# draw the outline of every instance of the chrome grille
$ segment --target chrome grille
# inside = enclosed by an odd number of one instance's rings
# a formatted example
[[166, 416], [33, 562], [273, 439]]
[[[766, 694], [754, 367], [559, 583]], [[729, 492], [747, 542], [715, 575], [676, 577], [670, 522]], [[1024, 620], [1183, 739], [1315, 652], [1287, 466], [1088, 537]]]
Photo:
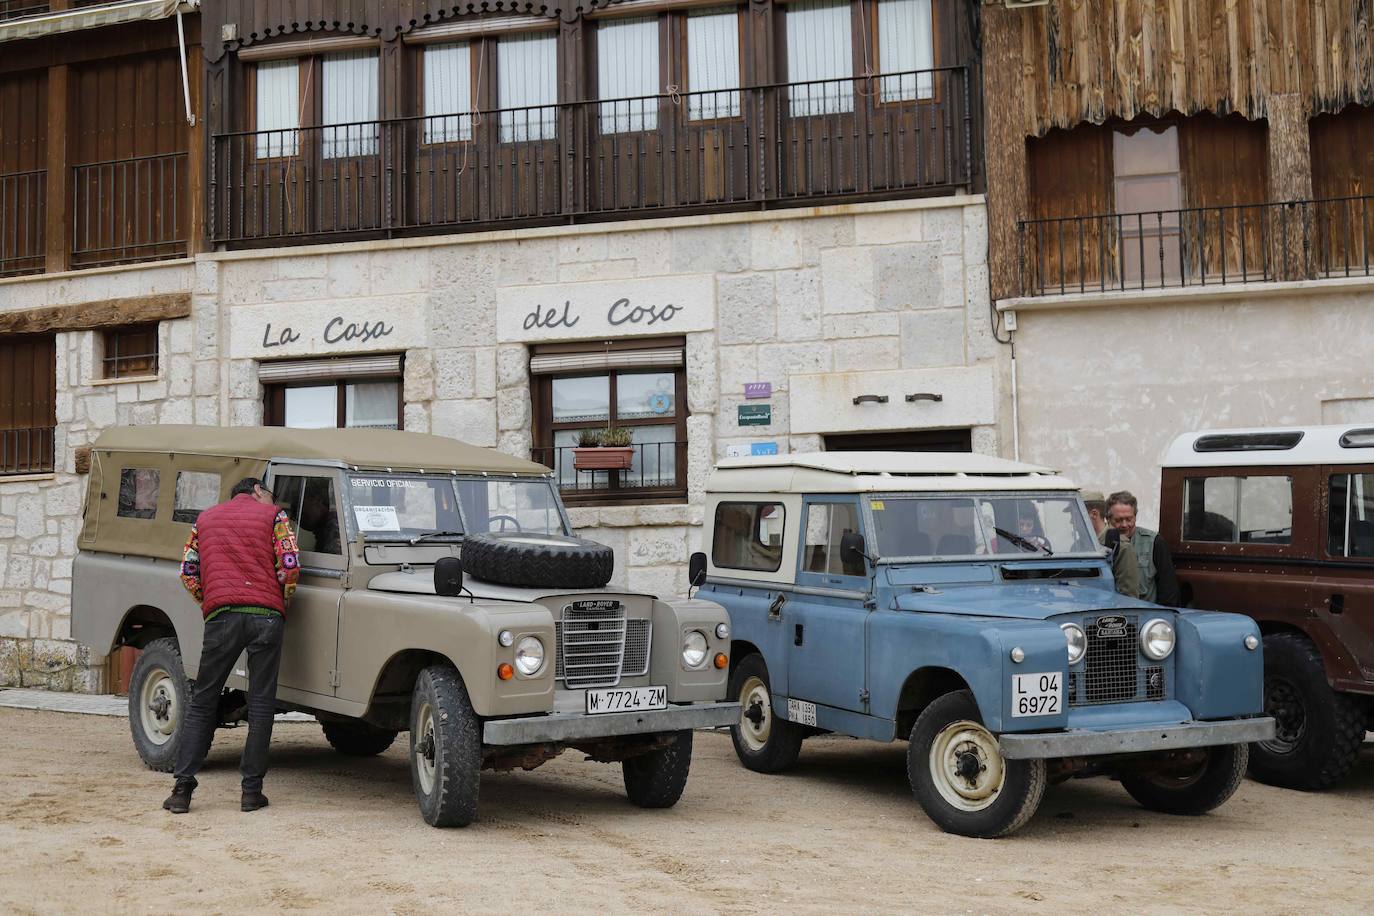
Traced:
[[556, 678], [570, 689], [616, 686], [622, 676], [638, 676], [647, 672], [649, 660], [650, 622], [642, 619], [626, 620], [624, 606], [620, 602], [594, 600], [574, 603], [563, 608], [561, 620], [556, 622]]
[[[1075, 683], [1071, 701], [1072, 705], [1085, 706], [1130, 701], [1140, 698], [1140, 681], [1137, 670], [1139, 655], [1137, 640], [1138, 619], [1134, 616], [1105, 615], [1085, 622], [1087, 645], [1082, 678]], [[1102, 622], [1125, 620], [1121, 626], [1103, 626]]]

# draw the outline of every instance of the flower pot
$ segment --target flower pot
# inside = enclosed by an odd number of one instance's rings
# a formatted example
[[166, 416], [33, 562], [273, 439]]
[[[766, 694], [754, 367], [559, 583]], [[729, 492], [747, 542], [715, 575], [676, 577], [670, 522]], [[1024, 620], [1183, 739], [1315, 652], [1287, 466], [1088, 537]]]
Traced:
[[634, 447], [578, 447], [573, 449], [574, 455], [574, 466], [576, 470], [624, 470], [632, 467]]

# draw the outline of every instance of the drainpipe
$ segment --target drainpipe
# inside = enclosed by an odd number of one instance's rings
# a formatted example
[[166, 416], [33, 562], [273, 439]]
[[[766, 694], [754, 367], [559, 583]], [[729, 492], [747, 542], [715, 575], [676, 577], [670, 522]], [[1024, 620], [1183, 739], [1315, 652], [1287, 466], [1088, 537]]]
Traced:
[[1010, 342], [1011, 386], [1012, 423], [1013, 445], [1013, 460], [1020, 461], [1019, 437], [1019, 407], [1017, 367], [1014, 340]]
[[187, 51], [184, 31], [182, 11], [183, 6], [193, 9], [199, 9], [200, 0], [187, 0], [187, 2], [180, 4], [176, 11], [176, 20], [180, 54], [179, 59], [186, 119], [187, 125], [193, 128], [196, 124], [196, 117], [191, 108], [187, 60]]

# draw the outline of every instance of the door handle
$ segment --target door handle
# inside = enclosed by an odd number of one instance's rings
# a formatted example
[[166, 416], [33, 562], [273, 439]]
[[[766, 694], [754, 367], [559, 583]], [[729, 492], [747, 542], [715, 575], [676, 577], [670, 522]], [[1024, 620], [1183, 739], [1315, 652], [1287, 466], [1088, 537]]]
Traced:
[[1331, 595], [1327, 601], [1330, 613], [1336, 615], [1342, 614], [1344, 609], [1344, 595], [1341, 593]]
[[768, 614], [771, 619], [780, 619], [782, 609], [786, 602], [786, 595], [780, 592], [772, 600], [768, 608]]
[[803, 624], [796, 624], [794, 634], [794, 645], [798, 647], [802, 646], [804, 641]]

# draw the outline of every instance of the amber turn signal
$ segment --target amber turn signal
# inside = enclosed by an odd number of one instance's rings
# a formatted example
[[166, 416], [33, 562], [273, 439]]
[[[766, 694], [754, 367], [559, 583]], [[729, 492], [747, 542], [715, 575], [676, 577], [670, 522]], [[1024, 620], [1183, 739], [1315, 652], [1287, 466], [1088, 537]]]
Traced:
[[714, 660], [714, 666], [718, 669], [724, 669], [728, 664], [728, 658], [725, 653], [716, 653]]
[[498, 678], [504, 681], [513, 678], [514, 670], [511, 664], [507, 663], [501, 663], [498, 667], [497, 672]]

